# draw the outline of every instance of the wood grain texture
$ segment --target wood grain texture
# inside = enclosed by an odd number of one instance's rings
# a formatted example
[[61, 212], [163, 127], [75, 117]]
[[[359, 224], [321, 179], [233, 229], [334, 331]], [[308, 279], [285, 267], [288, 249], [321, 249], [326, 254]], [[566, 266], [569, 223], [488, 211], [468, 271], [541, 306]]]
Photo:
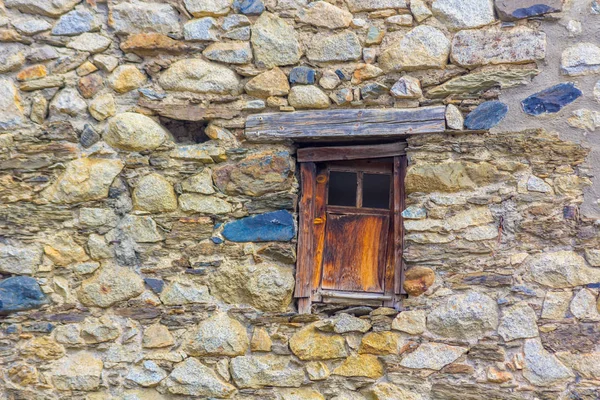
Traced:
[[315, 208], [314, 212], [315, 218], [319, 218], [322, 223], [313, 223], [313, 230], [315, 245], [313, 256], [313, 266], [312, 287], [313, 291], [317, 291], [321, 284], [322, 268], [322, 264], [324, 249], [324, 244], [325, 230], [327, 222], [326, 205], [326, 201], [328, 185], [327, 170], [320, 170], [317, 174], [317, 182], [315, 192]]
[[391, 157], [405, 154], [405, 150], [407, 146], [405, 142], [390, 143], [375, 145], [341, 146], [315, 147], [303, 148], [297, 150], [297, 162], [314, 162], [344, 160], [351, 160], [375, 158]]
[[138, 105], [153, 111], [163, 117], [177, 120], [190, 121], [201, 121], [218, 118], [223, 119], [232, 119], [240, 115], [242, 112], [222, 107], [208, 108], [202, 104], [178, 103], [166, 103], [162, 101], [153, 101], [141, 96], [138, 101]]
[[372, 292], [383, 293], [386, 258], [387, 240], [389, 229], [389, 216], [355, 215], [328, 214], [323, 259], [323, 275], [321, 288], [325, 289], [349, 291]]
[[316, 175], [316, 165], [313, 163], [302, 163], [300, 169], [300, 174], [302, 189], [302, 195], [299, 210], [300, 217], [299, 226], [296, 275], [295, 296], [297, 298], [310, 297], [313, 270], [314, 246], [315, 248], [313, 226], [315, 199]]
[[251, 115], [247, 118], [245, 134], [247, 140], [255, 142], [268, 142], [276, 140], [292, 140], [297, 141], [327, 139], [342, 140], [346, 139], [403, 137], [412, 134], [442, 132], [446, 129], [444, 105], [411, 109], [376, 109], [307, 111], [287, 113], [271, 113]]

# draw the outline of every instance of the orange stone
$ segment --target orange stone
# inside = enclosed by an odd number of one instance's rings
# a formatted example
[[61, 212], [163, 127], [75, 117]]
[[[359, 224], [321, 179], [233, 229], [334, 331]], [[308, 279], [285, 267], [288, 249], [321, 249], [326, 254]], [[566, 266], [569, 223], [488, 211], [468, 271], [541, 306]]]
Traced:
[[487, 370], [487, 379], [489, 382], [496, 383], [503, 383], [511, 381], [513, 379], [513, 375], [509, 372], [505, 371], [501, 371], [497, 369], [494, 367], [489, 367]]
[[40, 64], [28, 67], [20, 71], [17, 75], [17, 81], [25, 81], [43, 78], [47, 76], [47, 70], [45, 66]]
[[435, 275], [434, 271], [429, 268], [425, 267], [414, 267], [406, 272], [404, 283], [404, 288], [407, 293], [412, 296], [419, 296], [428, 290], [430, 286], [434, 283], [435, 279]]
[[103, 86], [103, 79], [99, 74], [95, 73], [80, 78], [78, 84], [78, 88], [82, 96], [87, 99], [93, 97]]
[[160, 53], [181, 54], [190, 48], [186, 44], [159, 33], [139, 33], [137, 34], [129, 35], [125, 42], [120, 45], [121, 50], [125, 52], [132, 52], [139, 55], [152, 55]]

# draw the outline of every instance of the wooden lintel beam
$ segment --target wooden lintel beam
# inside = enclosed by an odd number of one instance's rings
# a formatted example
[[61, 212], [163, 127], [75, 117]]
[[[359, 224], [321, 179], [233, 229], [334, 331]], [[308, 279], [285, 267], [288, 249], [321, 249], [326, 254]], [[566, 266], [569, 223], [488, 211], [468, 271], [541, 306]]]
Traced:
[[208, 108], [202, 104], [180, 103], [168, 103], [159, 101], [155, 101], [141, 97], [138, 101], [138, 105], [153, 111], [160, 116], [175, 120], [186, 121], [201, 121], [213, 119], [225, 119], [229, 120], [238, 116], [242, 113], [239, 111], [222, 107]]
[[406, 142], [389, 143], [374, 145], [340, 146], [316, 147], [301, 148], [297, 150], [297, 162], [318, 162], [327, 161], [350, 160], [362, 159], [381, 158], [397, 156], [405, 154]]
[[304, 111], [288, 113], [275, 113], [250, 115], [247, 119], [245, 133], [247, 140], [255, 142], [285, 140], [303, 141], [312, 140], [333, 140], [404, 137], [412, 134], [445, 132], [445, 106], [428, 107], [408, 109], [341, 109], [318, 111]]

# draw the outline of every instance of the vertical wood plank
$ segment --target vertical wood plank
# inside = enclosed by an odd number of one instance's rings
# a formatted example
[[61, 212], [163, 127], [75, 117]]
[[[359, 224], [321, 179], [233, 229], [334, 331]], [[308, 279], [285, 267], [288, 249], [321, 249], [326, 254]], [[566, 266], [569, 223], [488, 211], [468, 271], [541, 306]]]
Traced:
[[326, 202], [329, 177], [327, 169], [323, 169], [317, 173], [314, 206], [315, 219], [317, 219], [317, 223], [313, 225], [313, 229], [315, 248], [312, 263], [313, 268], [312, 275], [312, 290], [315, 291], [320, 287], [322, 275], [322, 265], [325, 237], [325, 228], [327, 223], [326, 218]]
[[[312, 271], [312, 265], [314, 246], [313, 238], [314, 236], [313, 229], [316, 170], [316, 165], [313, 163], [302, 163], [300, 167], [300, 174], [302, 195], [300, 203], [299, 213], [300, 217], [299, 226], [297, 257], [295, 296], [297, 298], [310, 298], [311, 293]], [[310, 301], [303, 300], [298, 303], [299, 313], [305, 313], [310, 311]]]
[[[398, 196], [394, 198], [395, 204], [395, 219], [397, 219], [397, 223], [398, 229], [395, 229], [395, 235], [396, 235], [394, 243], [395, 247], [395, 265], [396, 269], [395, 278], [396, 282], [395, 289], [395, 294], [407, 294], [403, 288], [405, 267], [403, 257], [403, 246], [404, 230], [402, 212], [405, 208], [405, 198], [406, 196], [404, 183], [405, 181], [408, 160], [406, 156], [400, 156], [395, 158], [395, 180], [394, 184], [395, 190], [397, 189]], [[397, 173], [396, 170], [396, 164], [397, 166]]]
[[360, 170], [357, 174], [357, 182], [356, 201], [356, 205], [357, 209], [362, 207], [363, 197], [363, 181], [364, 173]]

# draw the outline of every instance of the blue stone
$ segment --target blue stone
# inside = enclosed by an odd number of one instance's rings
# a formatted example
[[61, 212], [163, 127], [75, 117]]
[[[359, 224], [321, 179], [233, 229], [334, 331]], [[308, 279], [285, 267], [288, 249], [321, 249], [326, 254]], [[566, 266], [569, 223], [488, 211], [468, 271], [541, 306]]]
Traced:
[[308, 67], [300, 66], [301, 67], [296, 67], [292, 69], [289, 76], [289, 80], [291, 84], [315, 84], [316, 72], [314, 69]]
[[225, 224], [222, 234], [226, 239], [235, 242], [255, 242], [278, 241], [290, 241], [295, 235], [295, 230], [294, 217], [287, 211], [282, 210], [271, 212], [245, 218]]
[[556, 9], [547, 5], [543, 4], [538, 4], [529, 7], [516, 9], [512, 14], [512, 16], [518, 19], [522, 19], [530, 17], [539, 16], [549, 13], [557, 11]]
[[422, 219], [426, 218], [427, 214], [426, 210], [422, 207], [414, 206], [409, 206], [403, 211], [402, 212], [402, 217], [406, 219]]
[[349, 81], [351, 78], [351, 76], [347, 76], [342, 70], [338, 69], [336, 70], [335, 71], [336, 75], [342, 80], [345, 81]]
[[152, 100], [162, 100], [167, 97], [167, 95], [163, 93], [159, 93], [147, 88], [142, 88], [137, 90], [145, 97]]
[[389, 92], [389, 88], [382, 84], [377, 82], [369, 83], [363, 86], [360, 90], [362, 99], [378, 98], [380, 96]]
[[222, 238], [214, 236], [214, 237], [211, 238], [212, 242], [216, 244], [221, 244], [225, 241]]
[[508, 106], [499, 101], [489, 101], [481, 104], [466, 117], [465, 122], [466, 128], [472, 130], [487, 130], [497, 125], [505, 116], [508, 111]]
[[241, 13], [245, 15], [258, 15], [262, 14], [265, 10], [263, 0], [235, 0], [233, 6], [236, 11]]
[[14, 312], [38, 308], [49, 303], [36, 280], [30, 277], [22, 276], [13, 277], [0, 281], [0, 315], [3, 315]]
[[35, 322], [31, 324], [23, 326], [23, 332], [29, 332], [48, 333], [52, 332], [55, 328], [55, 325], [51, 323], [47, 322]]
[[518, 286], [514, 286], [509, 289], [513, 292], [520, 293], [527, 296], [536, 296], [536, 294], [534, 290], [523, 285], [516, 285]]
[[525, 113], [536, 116], [542, 114], [551, 113], [555, 113], [559, 111], [565, 106], [571, 103], [582, 95], [582, 92], [574, 86], [574, 83], [561, 83], [527, 97], [526, 99], [522, 101], [522, 107]]
[[591, 283], [587, 285], [588, 288], [593, 289], [600, 289], [600, 282], [596, 283]]
[[158, 294], [161, 293], [164, 287], [164, 281], [160, 279], [150, 278], [145, 278], [144, 281], [145, 283], [153, 292]]
[[76, 35], [90, 31], [98, 27], [93, 14], [87, 10], [74, 10], [62, 16], [52, 30], [52, 35]]

